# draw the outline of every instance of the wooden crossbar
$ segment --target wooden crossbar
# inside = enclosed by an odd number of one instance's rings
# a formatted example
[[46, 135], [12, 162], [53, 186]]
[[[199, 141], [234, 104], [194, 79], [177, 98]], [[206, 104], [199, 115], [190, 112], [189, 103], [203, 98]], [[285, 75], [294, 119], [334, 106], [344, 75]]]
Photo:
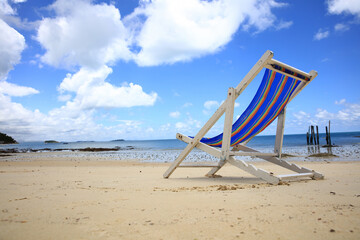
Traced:
[[253, 152], [237, 152], [231, 151], [229, 155], [232, 156], [272, 156], [274, 157], [279, 155], [276, 153], [269, 153]]
[[278, 176], [280, 180], [289, 180], [301, 178], [308, 177], [312, 178], [313, 176], [314, 178], [314, 173], [297, 173], [299, 174], [294, 174], [278, 175]]
[[279, 70], [275, 68], [271, 65], [269, 65], [269, 64], [265, 67], [273, 71], [278, 72], [289, 77], [299, 80], [303, 82], [307, 82], [308, 80], [303, 79], [293, 75]]
[[[293, 67], [279, 61], [274, 59], [272, 59], [269, 61], [269, 65], [270, 65], [274, 64], [289, 70], [293, 72], [301, 75], [310, 79], [310, 81], [312, 76], [310, 74]], [[274, 71], [281, 72], [283, 74], [285, 73], [276, 69], [274, 69]], [[305, 79], [298, 79], [302, 81]], [[290, 76], [294, 77], [293, 75]], [[267, 65], [266, 67], [268, 67]]]
[[[196, 148], [197, 148], [217, 158], [220, 158], [221, 154], [221, 151], [219, 149], [215, 148], [203, 143], [199, 142], [198, 144], [197, 142]], [[192, 138], [186, 136], [179, 133], [177, 133], [176, 138], [184, 142], [189, 144], [192, 140]]]
[[219, 165], [217, 164], [185, 164], [177, 166], [179, 167], [186, 168], [192, 167], [205, 168], [209, 167], [213, 168], [211, 167], [216, 167]]

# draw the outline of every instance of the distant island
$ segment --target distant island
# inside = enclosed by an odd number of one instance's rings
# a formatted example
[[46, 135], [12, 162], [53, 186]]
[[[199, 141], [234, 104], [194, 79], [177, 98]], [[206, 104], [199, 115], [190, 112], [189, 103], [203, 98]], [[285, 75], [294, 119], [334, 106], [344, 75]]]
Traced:
[[9, 136], [6, 134], [0, 132], [0, 144], [18, 144], [18, 142], [10, 136]]
[[58, 141], [54, 140], [45, 140], [44, 142], [45, 144], [52, 143], [60, 143]]
[[126, 140], [123, 139], [114, 139], [116, 140], [111, 140], [111, 142], [124, 141]]

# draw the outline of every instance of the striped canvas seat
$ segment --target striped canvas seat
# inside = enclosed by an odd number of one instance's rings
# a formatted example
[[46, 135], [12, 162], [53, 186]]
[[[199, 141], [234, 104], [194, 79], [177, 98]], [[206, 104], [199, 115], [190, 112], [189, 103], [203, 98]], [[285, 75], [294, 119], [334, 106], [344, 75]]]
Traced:
[[[231, 147], [252, 138], [261, 132], [270, 124], [274, 121], [286, 105], [288, 102], [292, 94], [301, 81], [272, 70], [266, 69], [266, 70], [259, 88], [256, 94], [248, 107], [233, 125], [232, 127], [231, 142]], [[223, 133], [211, 138], [205, 138], [201, 139], [201, 142], [214, 147], [221, 147], [222, 143]]]

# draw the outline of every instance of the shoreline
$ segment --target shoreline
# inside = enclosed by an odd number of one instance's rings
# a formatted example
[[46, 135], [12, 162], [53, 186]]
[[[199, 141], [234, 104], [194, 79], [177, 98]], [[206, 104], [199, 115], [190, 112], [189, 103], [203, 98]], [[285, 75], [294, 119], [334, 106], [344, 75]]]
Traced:
[[[0, 161], [0, 239], [175, 239], [360, 239], [360, 161], [337, 162], [331, 161], [303, 161], [298, 164], [325, 174], [325, 180], [303, 180], [275, 186], [266, 183], [228, 164], [218, 172], [222, 178], [207, 178], [203, 176], [209, 169], [193, 169], [183, 168], [176, 170], [170, 179], [163, 179], [162, 175], [170, 163], [143, 162], [138, 159], [129, 159], [122, 161], [99, 160], [96, 154], [89, 158], [73, 157], [50, 157], [40, 153], [35, 153], [25, 161]], [[288, 172], [268, 162], [254, 162], [256, 166], [279, 174]]]
[[[183, 149], [158, 150], [138, 149], [122, 149], [124, 150], [110, 151], [50, 151], [36, 152], [14, 153], [0, 153], [0, 161], [26, 161], [38, 158], [47, 158], [52, 159], [56, 158], [67, 159], [71, 158], [84, 159], [120, 161], [125, 161], [129, 159], [136, 159], [141, 162], [164, 163], [169, 163], [174, 161]], [[321, 148], [316, 146], [306, 147], [283, 147], [283, 159], [288, 161], [307, 162], [319, 161], [332, 162], [360, 161], [360, 145], [348, 145], [343, 147], [325, 148]], [[194, 149], [185, 160], [189, 162], [217, 162], [218, 159], [198, 149]], [[251, 162], [263, 161], [246, 155], [242, 157], [237, 157], [235, 158]], [[269, 148], [258, 148], [259, 151], [264, 152], [273, 152], [273, 148], [267, 147]]]
[[9, 153], [24, 153], [45, 152], [98, 152], [119, 151], [128, 150], [132, 150], [136, 149], [133, 146], [121, 147], [118, 146], [113, 148], [96, 147], [76, 148], [53, 148], [55, 149], [49, 148], [44, 148], [36, 149], [28, 148], [24, 149], [14, 148], [6, 148], [0, 149], [0, 153], [6, 154]]

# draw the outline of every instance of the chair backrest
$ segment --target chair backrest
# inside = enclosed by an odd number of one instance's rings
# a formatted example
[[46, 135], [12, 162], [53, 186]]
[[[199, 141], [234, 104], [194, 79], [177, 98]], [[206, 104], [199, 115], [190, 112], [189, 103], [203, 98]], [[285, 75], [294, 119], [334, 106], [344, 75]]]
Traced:
[[[263, 79], [257, 92], [248, 107], [232, 126], [231, 142], [231, 146], [241, 143], [250, 139], [264, 130], [268, 125], [272, 123], [288, 103], [295, 90], [301, 82], [300, 80], [290, 77], [287, 71], [287, 75], [268, 69], [266, 69]], [[223, 133], [211, 138], [204, 138], [200, 141], [214, 147], [221, 147], [222, 143]], [[298, 78], [302, 78], [302, 76], [297, 76]], [[304, 78], [305, 81], [309, 80]]]

